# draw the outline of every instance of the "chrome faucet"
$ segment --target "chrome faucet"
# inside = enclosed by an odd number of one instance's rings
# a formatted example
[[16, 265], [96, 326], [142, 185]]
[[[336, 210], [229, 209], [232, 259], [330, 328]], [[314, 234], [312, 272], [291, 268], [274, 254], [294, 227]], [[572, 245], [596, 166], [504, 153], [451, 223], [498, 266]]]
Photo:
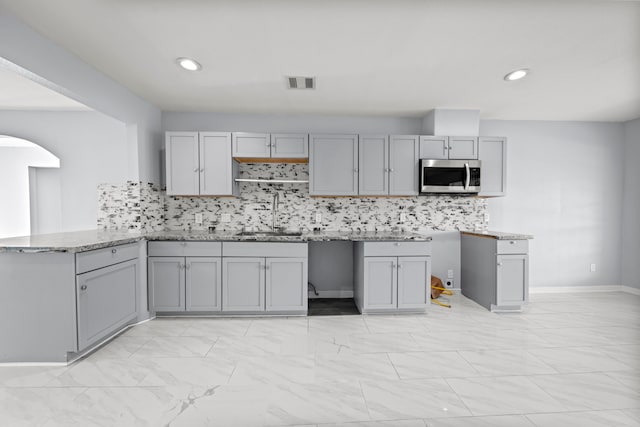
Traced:
[[277, 214], [279, 199], [279, 193], [275, 191], [273, 199], [272, 212], [272, 231], [276, 231], [279, 227], [278, 226]]

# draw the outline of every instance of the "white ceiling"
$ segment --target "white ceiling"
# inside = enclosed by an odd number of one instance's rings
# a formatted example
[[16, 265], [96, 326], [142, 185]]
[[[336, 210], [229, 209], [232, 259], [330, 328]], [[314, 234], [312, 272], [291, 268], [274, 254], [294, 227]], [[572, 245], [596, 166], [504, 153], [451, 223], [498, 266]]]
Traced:
[[[256, 113], [377, 114], [417, 117], [436, 107], [480, 109], [482, 118], [510, 119], [623, 121], [640, 117], [640, 1], [594, 0], [58, 0], [0, 0], [0, 3], [38, 31], [165, 111], [198, 111]], [[318, 89], [308, 91], [287, 91], [284, 78], [288, 75], [316, 76]], [[194, 74], [178, 69], [173, 60], [181, 56], [193, 57], [203, 65], [203, 70]], [[503, 82], [503, 75], [522, 66], [532, 69], [530, 76], [519, 82]]]

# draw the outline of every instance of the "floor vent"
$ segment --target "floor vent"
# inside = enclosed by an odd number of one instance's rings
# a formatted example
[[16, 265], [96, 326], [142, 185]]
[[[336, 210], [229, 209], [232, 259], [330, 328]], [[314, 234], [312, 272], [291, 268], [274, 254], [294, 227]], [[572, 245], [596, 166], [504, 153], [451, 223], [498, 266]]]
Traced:
[[311, 77], [297, 76], [293, 77], [286, 77], [287, 83], [287, 87], [290, 89], [315, 89], [316, 86], [315, 77]]

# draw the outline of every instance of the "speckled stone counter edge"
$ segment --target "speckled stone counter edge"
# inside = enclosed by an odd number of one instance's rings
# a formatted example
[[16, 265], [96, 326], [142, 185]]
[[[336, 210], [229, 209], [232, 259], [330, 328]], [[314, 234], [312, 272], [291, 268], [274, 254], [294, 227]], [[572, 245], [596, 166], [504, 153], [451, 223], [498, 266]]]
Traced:
[[481, 232], [467, 231], [461, 231], [461, 234], [473, 236], [480, 237], [490, 238], [498, 240], [527, 240], [535, 238], [531, 235], [511, 233], [492, 231]]
[[61, 252], [76, 253], [145, 240], [205, 241], [245, 241], [288, 242], [333, 241], [431, 241], [431, 237], [423, 234], [408, 232], [401, 233], [387, 232], [352, 232], [328, 231], [305, 233], [299, 236], [240, 236], [235, 232], [217, 232], [211, 233], [199, 231], [195, 232], [181, 231], [161, 231], [146, 233], [130, 233], [90, 230], [84, 231], [28, 236], [4, 239], [0, 239], [0, 253], [14, 252], [18, 253]]

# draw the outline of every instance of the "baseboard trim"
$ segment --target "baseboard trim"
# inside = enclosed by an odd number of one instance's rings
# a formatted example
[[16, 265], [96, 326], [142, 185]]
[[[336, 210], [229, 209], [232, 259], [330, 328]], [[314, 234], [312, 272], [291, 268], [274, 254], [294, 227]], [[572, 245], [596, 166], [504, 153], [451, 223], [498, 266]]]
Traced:
[[623, 286], [625, 285], [621, 286], [623, 292], [625, 292], [636, 295], [640, 295], [640, 289], [628, 286]]
[[311, 290], [308, 295], [310, 299], [321, 298], [353, 298], [354, 294], [353, 290], [332, 290], [328, 291], [318, 291], [319, 295], [315, 295]]
[[578, 286], [556, 287], [529, 287], [529, 294], [560, 293], [570, 293], [609, 292], [625, 292], [633, 294], [640, 295], [640, 289], [627, 286], [617, 285], [606, 285], [602, 286]]

